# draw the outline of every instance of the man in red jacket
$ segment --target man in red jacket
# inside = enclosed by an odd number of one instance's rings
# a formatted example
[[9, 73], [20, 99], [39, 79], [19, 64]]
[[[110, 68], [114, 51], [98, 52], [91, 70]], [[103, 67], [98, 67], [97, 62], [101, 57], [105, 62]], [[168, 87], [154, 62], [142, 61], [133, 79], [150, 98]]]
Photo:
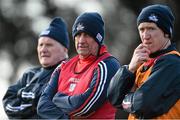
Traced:
[[106, 96], [109, 83], [112, 77], [116, 72], [120, 66], [119, 62], [107, 51], [106, 47], [103, 43], [104, 37], [104, 23], [102, 17], [98, 13], [94, 12], [86, 13], [79, 16], [74, 23], [72, 33], [78, 55], [74, 57], [67, 62], [59, 66], [53, 74], [49, 84], [46, 88], [40, 99], [38, 106], [38, 114], [43, 118], [52, 118], [56, 119], [63, 118], [95, 118], [114, 119], [116, 110], [108, 101]]

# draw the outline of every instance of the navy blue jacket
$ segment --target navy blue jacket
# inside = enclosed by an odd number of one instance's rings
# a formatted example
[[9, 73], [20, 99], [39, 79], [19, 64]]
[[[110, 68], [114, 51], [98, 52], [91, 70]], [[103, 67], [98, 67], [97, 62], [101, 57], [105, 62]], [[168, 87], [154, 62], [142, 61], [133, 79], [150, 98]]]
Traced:
[[50, 77], [57, 65], [50, 67], [45, 69], [45, 68], [38, 67], [27, 70], [19, 80], [15, 84], [10, 86], [5, 94], [5, 95], [3, 98], [3, 106], [6, 113], [8, 117], [12, 119], [16, 118], [29, 118], [27, 119], [34, 118], [39, 118], [38, 114], [37, 116], [36, 108], [39, 98], [43, 90], [47, 84], [50, 79]]

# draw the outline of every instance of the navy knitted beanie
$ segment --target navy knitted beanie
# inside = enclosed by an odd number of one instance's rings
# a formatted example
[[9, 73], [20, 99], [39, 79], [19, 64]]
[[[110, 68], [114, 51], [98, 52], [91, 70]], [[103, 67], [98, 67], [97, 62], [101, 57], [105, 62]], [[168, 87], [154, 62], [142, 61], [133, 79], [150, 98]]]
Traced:
[[169, 38], [172, 38], [173, 32], [174, 23], [174, 19], [175, 19], [173, 14], [171, 10], [168, 6], [164, 5], [157, 4], [155, 5], [151, 5], [144, 8], [142, 10], [137, 19], [137, 25], [139, 26], [140, 23], [145, 22], [152, 22], [156, 24], [164, 33], [169, 34]]
[[52, 38], [63, 45], [65, 47], [68, 49], [69, 47], [69, 38], [67, 28], [65, 21], [61, 18], [59, 17], [57, 17], [53, 19], [50, 24], [48, 28], [41, 32], [40, 37], [45, 36]]
[[72, 31], [73, 38], [74, 40], [75, 36], [81, 32], [84, 32], [93, 37], [99, 45], [102, 45], [103, 44], [104, 36], [104, 22], [102, 18], [99, 13], [95, 12], [88, 12], [81, 14], [75, 21], [75, 22], [73, 26]]

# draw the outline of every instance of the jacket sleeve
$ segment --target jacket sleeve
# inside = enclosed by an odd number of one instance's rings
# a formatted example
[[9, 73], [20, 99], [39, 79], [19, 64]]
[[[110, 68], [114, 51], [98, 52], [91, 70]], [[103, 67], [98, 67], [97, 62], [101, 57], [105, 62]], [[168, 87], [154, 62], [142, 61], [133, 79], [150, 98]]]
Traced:
[[23, 102], [21, 97], [21, 93], [22, 89], [26, 86], [26, 80], [29, 79], [27, 78], [32, 76], [28, 75], [28, 72], [25, 72], [22, 77], [22, 78], [17, 81], [17, 83], [9, 87], [6, 92], [3, 98], [3, 106], [6, 113], [9, 118], [22, 118], [28, 114], [25, 113], [28, 113], [27, 109], [32, 106], [32, 105], [24, 103]]
[[62, 108], [57, 107], [52, 101], [52, 100], [54, 96], [57, 91], [58, 83], [58, 79], [60, 70], [60, 66], [59, 68], [58, 66], [52, 74], [50, 81], [42, 94], [39, 100], [37, 107], [37, 111], [38, 115], [42, 118], [51, 119], [66, 119], [69, 117], [60, 109]]
[[119, 69], [114, 76], [111, 81], [108, 89], [107, 95], [109, 100], [111, 104], [117, 108], [121, 108], [121, 104], [125, 96], [131, 89], [134, 83], [135, 79], [135, 75], [128, 70], [128, 66], [126, 65], [125, 65], [120, 68]]
[[65, 112], [69, 114], [73, 117], [79, 117], [88, 115], [92, 113], [98, 109], [100, 107], [101, 107], [104, 102], [107, 101], [107, 89], [109, 85], [109, 83], [112, 77], [116, 72], [120, 66], [119, 62], [115, 59], [113, 58], [109, 58], [103, 61], [102, 61], [98, 64], [98, 68], [94, 70], [94, 73], [92, 77], [92, 80], [87, 91], [82, 94], [79, 95], [69, 96], [58, 92], [53, 99], [53, 102], [60, 108]]
[[[138, 118], [150, 118], [158, 116], [163, 114], [164, 113], [168, 112], [169, 109], [179, 100], [180, 96], [180, 59], [176, 57], [173, 56], [175, 55], [168, 55], [164, 56], [158, 60], [157, 61], [152, 70], [151, 74], [143, 85], [138, 89], [135, 92], [127, 94], [124, 99], [122, 105], [123, 107], [127, 112], [135, 114]], [[176, 60], [173, 59], [177, 58], [176, 59]]]

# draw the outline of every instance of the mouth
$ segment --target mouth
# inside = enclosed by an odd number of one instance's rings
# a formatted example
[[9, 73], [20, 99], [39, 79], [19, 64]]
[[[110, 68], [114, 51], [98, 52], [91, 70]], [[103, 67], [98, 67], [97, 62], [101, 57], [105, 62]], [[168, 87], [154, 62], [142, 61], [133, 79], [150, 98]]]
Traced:
[[48, 55], [41, 55], [41, 58], [47, 58], [51, 56]]
[[79, 44], [78, 49], [87, 49], [89, 47], [80, 45]]
[[146, 42], [148, 43], [143, 43], [144, 46], [147, 47], [151, 46], [153, 44], [150, 42]]

